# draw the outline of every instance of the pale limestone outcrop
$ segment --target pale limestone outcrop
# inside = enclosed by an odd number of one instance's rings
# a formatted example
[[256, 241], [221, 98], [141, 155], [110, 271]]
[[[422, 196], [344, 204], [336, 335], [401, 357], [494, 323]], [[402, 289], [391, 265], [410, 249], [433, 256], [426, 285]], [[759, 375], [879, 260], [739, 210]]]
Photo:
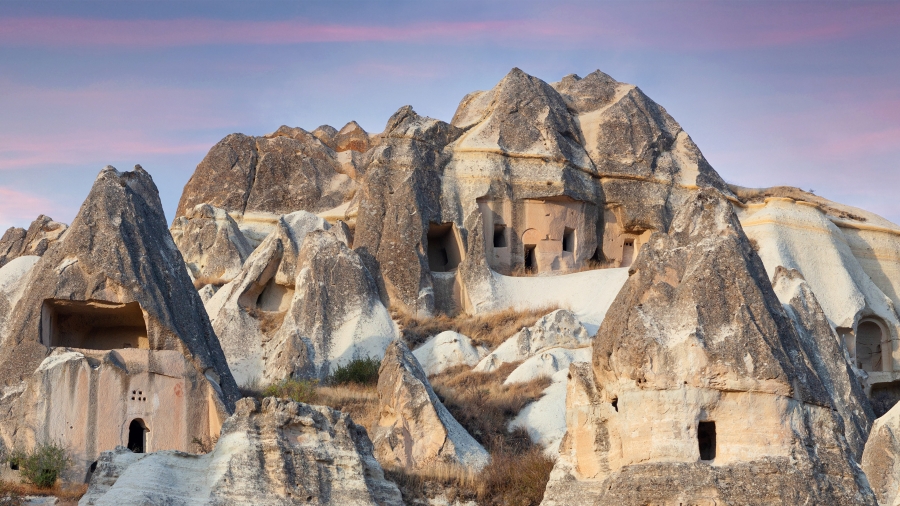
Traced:
[[253, 249], [239, 229], [237, 224], [226, 211], [207, 204], [199, 204], [174, 220], [170, 230], [176, 245], [179, 249], [191, 274], [199, 288], [208, 284], [221, 285], [234, 279], [241, 270], [243, 263], [251, 253]]
[[570, 364], [576, 362], [590, 362], [592, 353], [591, 346], [577, 348], [567, 348], [557, 347], [547, 348], [530, 357], [515, 368], [503, 382], [507, 385], [515, 383], [526, 382], [542, 377], [551, 377], [560, 371], [568, 371]]
[[876, 495], [881, 506], [900, 506], [900, 405], [896, 405], [886, 414], [876, 420], [869, 435], [861, 461], [861, 465]]
[[222, 427], [222, 433], [214, 449], [203, 456], [168, 451], [138, 455], [121, 448], [103, 454], [80, 505], [207, 504], [211, 505], [226, 504], [287, 505], [294, 504], [333, 505], [337, 504], [390, 506], [403, 504], [398, 487], [385, 479], [381, 468], [372, 453], [372, 446], [363, 428], [353, 423], [348, 415], [327, 407], [309, 405], [271, 398], [258, 401], [249, 398], [238, 401], [235, 413]]
[[875, 504], [874, 496], [858, 466], [853, 447], [844, 436], [845, 421], [833, 402], [844, 393], [826, 375], [839, 370], [844, 360], [835, 347], [822, 351], [813, 344], [826, 342], [834, 336], [801, 336], [777, 299], [762, 264], [742, 230], [727, 201], [715, 191], [701, 190], [674, 217], [668, 234], [655, 234], [644, 248], [595, 339], [591, 366], [572, 364], [567, 395], [567, 432], [543, 502], [548, 505], [590, 501], [598, 504], [696, 502]]
[[572, 312], [564, 309], [560, 309], [542, 317], [531, 327], [524, 328], [504, 342], [478, 363], [474, 370], [481, 372], [490, 372], [500, 367], [503, 363], [523, 361], [549, 348], [580, 348], [590, 345], [590, 336]]
[[487, 354], [487, 350], [480, 346], [476, 347], [468, 337], [453, 331], [445, 331], [430, 338], [412, 352], [428, 376], [438, 374], [449, 368], [461, 365], [474, 366]]
[[835, 203], [795, 188], [783, 187], [756, 189], [733, 187], [741, 201], [734, 204], [740, 220], [748, 236], [754, 243], [771, 279], [779, 266], [795, 269], [806, 279], [832, 325], [836, 327], [849, 353], [852, 364], [867, 381], [870, 387], [876, 414], [883, 414], [900, 399], [900, 390], [896, 383], [900, 378], [900, 320], [896, 307], [900, 300], [897, 289], [900, 284], [900, 228], [872, 213]]
[[478, 471], [489, 462], [489, 454], [453, 417], [440, 401], [428, 381], [425, 373], [415, 357], [401, 341], [396, 341], [388, 347], [379, 371], [378, 390], [380, 416], [373, 438], [376, 458], [386, 467], [399, 467], [407, 469], [419, 469], [438, 464], [456, 464]]
[[333, 228], [320, 217], [301, 211], [280, 218], [275, 229], [248, 258], [241, 273], [217, 292], [206, 305], [232, 370], [240, 384], [249, 384], [256, 380], [271, 382], [290, 376], [317, 378], [326, 376], [332, 368], [356, 358], [380, 357], [388, 343], [396, 337], [396, 330], [387, 310], [380, 301], [375, 283], [355, 253], [345, 245], [346, 230], [338, 229], [338, 234], [332, 233]]
[[[525, 406], [508, 425], [509, 429], [525, 428], [532, 442], [543, 447], [546, 454], [558, 457], [560, 444], [567, 431], [566, 418], [566, 412], [567, 386], [569, 369], [567, 368], [550, 375], [551, 383], [542, 393], [541, 398]], [[590, 360], [590, 355], [586, 361]]]
[[0, 239], [0, 267], [20, 256], [41, 256], [54, 243], [59, 240], [62, 235], [68, 228], [65, 224], [53, 221], [49, 216], [41, 215], [32, 222], [27, 230], [15, 227], [8, 229]]
[[12, 310], [15, 306], [27, 286], [29, 276], [32, 269], [40, 258], [39, 256], [20, 256], [4, 264], [0, 269], [0, 336], [4, 335], [6, 322], [9, 318]]
[[0, 385], [3, 389], [0, 409], [12, 415], [0, 422], [0, 446], [28, 449], [41, 441], [60, 439], [66, 442], [76, 464], [69, 472], [80, 480], [100, 452], [129, 442], [132, 424], [155, 432], [144, 445], [190, 450], [192, 439], [213, 437], [240, 395], [186, 267], [168, 231], [158, 193], [151, 177], [139, 166], [124, 174], [109, 166], [100, 172], [83, 206], [67, 231], [35, 262], [9, 316], [0, 343]]

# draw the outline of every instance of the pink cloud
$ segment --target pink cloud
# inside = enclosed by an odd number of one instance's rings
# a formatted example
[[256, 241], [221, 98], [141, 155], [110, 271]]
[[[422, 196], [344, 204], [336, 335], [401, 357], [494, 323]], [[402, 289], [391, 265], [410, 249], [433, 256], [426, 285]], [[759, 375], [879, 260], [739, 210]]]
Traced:
[[0, 234], [10, 226], [23, 226], [33, 220], [40, 214], [48, 215], [57, 219], [65, 219], [73, 214], [71, 210], [58, 205], [48, 198], [0, 186]]

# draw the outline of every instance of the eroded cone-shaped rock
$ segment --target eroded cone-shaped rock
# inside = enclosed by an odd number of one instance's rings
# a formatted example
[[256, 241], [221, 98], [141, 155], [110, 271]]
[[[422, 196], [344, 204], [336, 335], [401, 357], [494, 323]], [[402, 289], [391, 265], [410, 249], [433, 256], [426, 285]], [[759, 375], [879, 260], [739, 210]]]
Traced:
[[368, 150], [370, 146], [370, 141], [368, 133], [354, 120], [348, 123], [339, 131], [334, 136], [334, 149], [338, 152], [349, 151], [364, 152]]
[[523, 361], [549, 348], [568, 348], [572, 349], [590, 346], [590, 337], [585, 329], [572, 312], [564, 309], [560, 309], [542, 317], [532, 326], [524, 328], [504, 342], [477, 364], [474, 370], [482, 372], [490, 372], [495, 370], [505, 363]]
[[755, 504], [874, 504], [874, 497], [857, 464], [853, 449], [844, 436], [844, 421], [833, 406], [834, 386], [818, 377], [828, 369], [815, 367], [820, 357], [811, 355], [773, 291], [762, 264], [741, 229], [727, 200], [714, 190], [700, 190], [680, 209], [667, 234], [655, 234], [643, 250], [596, 336], [591, 368], [571, 366], [567, 401], [567, 433], [543, 503], [559, 505], [576, 498], [602, 504], [688, 503], [713, 502]]
[[370, 153], [371, 161], [367, 167], [355, 232], [354, 247], [380, 282], [383, 294], [414, 312], [429, 314], [434, 310], [434, 294], [427, 253], [423, 246], [427, 244], [430, 222], [441, 223], [441, 169], [440, 157], [441, 149], [459, 135], [460, 131], [447, 123], [418, 115], [408, 105], [396, 112], [389, 120], [380, 143]]
[[489, 461], [489, 454], [453, 417], [437, 397], [416, 358], [400, 340], [388, 347], [379, 371], [378, 392], [381, 415], [377, 426], [374, 430], [375, 455], [382, 464], [389, 467], [400, 467], [408, 469], [420, 469], [437, 464], [454, 464], [477, 470], [483, 468]]
[[861, 465], [876, 495], [881, 506], [895, 506], [900, 505], [900, 403], [876, 420], [866, 443]]
[[42, 256], [52, 243], [56, 242], [67, 229], [67, 225], [53, 221], [49, 216], [41, 215], [32, 223], [27, 230], [15, 227], [8, 229], [0, 239], [0, 267], [20, 256]]
[[197, 168], [185, 187], [175, 217], [183, 216], [199, 204], [206, 203], [241, 215], [254, 212], [284, 214], [301, 210], [319, 212], [334, 208], [344, 203], [355, 190], [356, 184], [346, 172], [334, 151], [304, 129], [284, 127], [264, 137], [251, 137], [240, 134], [229, 135], [213, 147]]
[[327, 407], [309, 405], [271, 398], [259, 402], [248, 398], [238, 402], [235, 414], [225, 422], [221, 436], [212, 452], [204, 455], [191, 455], [178, 452], [161, 452], [150, 454], [135, 454], [123, 448], [104, 453], [99, 462], [88, 492], [79, 503], [83, 505], [130, 505], [182, 503], [215, 505], [231, 504], [286, 505], [290, 504], [399, 506], [403, 503], [397, 486], [385, 479], [382, 469], [372, 454], [372, 446], [363, 427], [357, 425], [345, 414]]
[[[0, 401], [0, 409], [11, 414], [0, 423], [0, 444], [5, 448], [19, 447], [27, 450], [44, 441], [64, 441], [73, 461], [65, 478], [81, 480], [101, 451], [127, 444], [149, 451], [161, 449], [191, 450], [193, 440], [214, 437], [240, 395], [183, 260], [167, 229], [157, 190], [151, 177], [138, 165], [133, 172], [121, 173], [109, 166], [100, 172], [86, 200], [68, 231], [33, 264], [17, 297], [0, 344], [0, 379], [6, 393]], [[34, 257], [20, 257], [4, 267]]]
[[187, 212], [186, 215], [176, 218], [171, 228], [171, 232], [176, 245], [179, 249], [196, 284], [200, 286], [210, 284], [220, 285], [232, 280], [241, 270], [243, 263], [253, 250], [235, 222], [226, 211], [206, 204], [200, 204]]

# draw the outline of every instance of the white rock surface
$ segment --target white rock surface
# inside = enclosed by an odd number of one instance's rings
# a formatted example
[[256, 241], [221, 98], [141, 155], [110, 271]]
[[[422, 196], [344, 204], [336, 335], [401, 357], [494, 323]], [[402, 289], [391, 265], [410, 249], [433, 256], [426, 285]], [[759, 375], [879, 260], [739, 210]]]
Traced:
[[451, 367], [460, 365], [475, 366], [488, 352], [482, 347], [473, 346], [471, 339], [464, 335], [453, 331], [445, 331], [430, 338], [423, 344], [412, 352], [417, 359], [428, 376], [436, 375]]
[[873, 426], [862, 457], [861, 466], [864, 471], [881, 506], [900, 506], [900, 404], [897, 404], [886, 414], [876, 420]]
[[28, 281], [28, 276], [32, 268], [40, 258], [39, 256], [29, 255], [15, 258], [1, 267], [0, 268], [0, 336], [5, 335], [5, 323], [10, 313], [15, 306], [22, 294]]
[[197, 455], [168, 451], [146, 454], [134, 454], [122, 447], [104, 453], [92, 478], [88, 493], [80, 500], [79, 505], [134, 505], [157, 504], [203, 505], [240, 504], [269, 505], [307, 504], [320, 505], [402, 505], [402, 499], [396, 485], [384, 479], [383, 471], [372, 455], [372, 447], [364, 429], [354, 424], [348, 415], [330, 408], [267, 398], [261, 402], [249, 398], [238, 401], [236, 412], [223, 426], [222, 436], [210, 454]]
[[590, 344], [590, 336], [584, 327], [570, 310], [561, 309], [553, 312], [539, 319], [532, 327], [524, 328], [501, 344], [498, 348], [489, 354], [477, 364], [474, 370], [481, 372], [491, 372], [504, 363], [521, 361], [525, 360], [546, 349], [554, 347], [569, 348], [577, 348], [586, 346]]
[[540, 399], [525, 406], [509, 424], [510, 429], [521, 427], [526, 429], [532, 441], [543, 446], [548, 455], [559, 455], [559, 445], [566, 432], [566, 404], [568, 367], [552, 375], [552, 384], [544, 390], [543, 395]]
[[575, 349], [561, 348], [548, 348], [531, 357], [514, 369], [503, 383], [507, 385], [515, 383], [525, 382], [542, 377], [552, 377], [560, 371], [568, 371], [570, 364], [576, 362], [590, 362], [592, 350], [589, 346]]

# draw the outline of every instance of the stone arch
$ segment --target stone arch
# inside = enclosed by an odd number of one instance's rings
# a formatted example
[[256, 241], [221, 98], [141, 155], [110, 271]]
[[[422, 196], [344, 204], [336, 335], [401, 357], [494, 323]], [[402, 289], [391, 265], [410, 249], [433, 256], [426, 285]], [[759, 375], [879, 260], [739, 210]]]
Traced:
[[887, 326], [882, 319], [874, 316], [869, 316], [861, 319], [857, 326], [855, 344], [855, 359], [857, 367], [868, 372], [876, 372], [883, 371], [885, 362], [883, 355], [884, 344], [890, 341], [890, 334]]

